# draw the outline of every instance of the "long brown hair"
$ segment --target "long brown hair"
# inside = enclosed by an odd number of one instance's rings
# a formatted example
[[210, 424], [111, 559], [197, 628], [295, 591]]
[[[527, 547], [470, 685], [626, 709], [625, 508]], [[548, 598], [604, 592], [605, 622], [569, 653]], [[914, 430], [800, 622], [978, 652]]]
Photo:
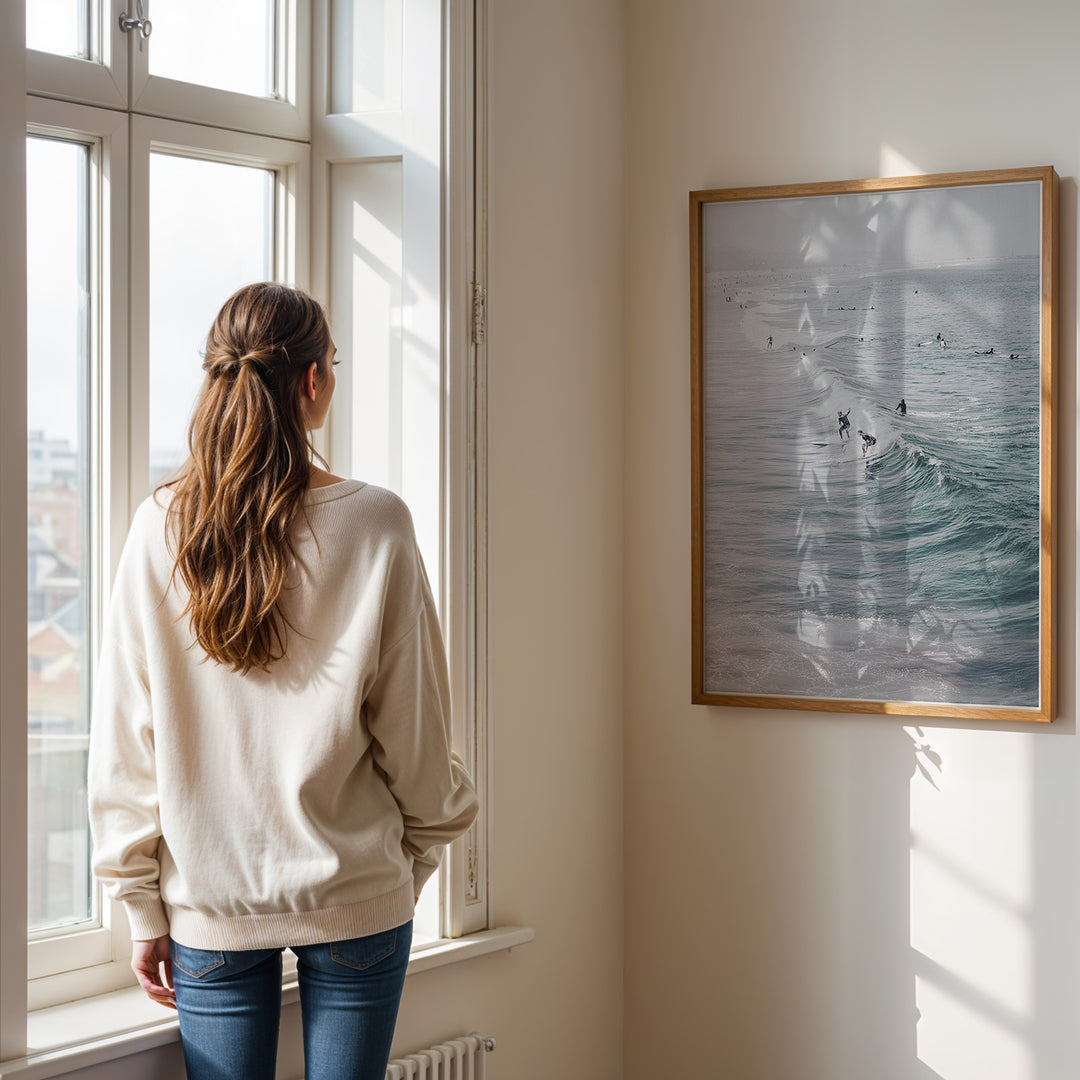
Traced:
[[303, 412], [301, 386], [312, 361], [325, 379], [331, 338], [322, 306], [304, 292], [277, 283], [259, 283], [243, 287], [226, 301], [208, 333], [203, 366], [206, 376], [195, 405], [188, 436], [190, 456], [176, 481], [168, 515], [175, 552], [174, 578], [178, 573], [190, 596], [185, 609], [195, 639], [210, 658], [245, 674], [254, 668], [266, 669], [285, 654], [289, 625], [278, 604], [292, 558], [291, 529], [302, 511], [314, 452]]

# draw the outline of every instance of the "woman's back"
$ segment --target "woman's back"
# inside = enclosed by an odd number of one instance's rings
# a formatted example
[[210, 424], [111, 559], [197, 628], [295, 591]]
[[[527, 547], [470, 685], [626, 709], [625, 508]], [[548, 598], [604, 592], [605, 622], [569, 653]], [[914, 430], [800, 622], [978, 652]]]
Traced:
[[[435, 864], [431, 850], [454, 836], [475, 813], [475, 796], [447, 749], [449, 702], [436, 613], [404, 503], [390, 493], [352, 480], [310, 490], [293, 541], [295, 560], [280, 601], [291, 625], [287, 654], [267, 671], [255, 669], [243, 676], [200, 657], [183, 614], [187, 596], [171, 574], [164, 493], [140, 507], [118, 576], [117, 593], [130, 599], [111, 611], [109, 635], [128, 644], [99, 675], [95, 715], [99, 739], [109, 735], [109, 716], [148, 690], [141, 736], [152, 744], [162, 844], [158, 889], [167, 905], [172, 937], [197, 948], [264, 948], [281, 940], [317, 940], [324, 931], [345, 938], [377, 931], [410, 917], [414, 895]], [[112, 761], [96, 757], [92, 789], [108, 789]], [[122, 853], [98, 846], [95, 862], [101, 876]], [[134, 837], [119, 837], [123, 849]]]

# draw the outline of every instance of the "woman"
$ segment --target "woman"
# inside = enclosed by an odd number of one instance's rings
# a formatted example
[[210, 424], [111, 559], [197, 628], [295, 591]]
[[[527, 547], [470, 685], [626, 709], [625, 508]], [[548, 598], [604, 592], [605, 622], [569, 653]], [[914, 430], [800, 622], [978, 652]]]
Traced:
[[158, 489], [136, 512], [118, 568], [103, 640], [93, 711], [89, 779], [95, 874], [126, 910], [133, 940], [132, 966], [149, 997], [177, 1009], [189, 1079], [274, 1077], [284, 947], [297, 953], [307, 1080], [383, 1080], [407, 963], [414, 903], [446, 844], [466, 830], [476, 813], [476, 796], [460, 762], [451, 752], [447, 673], [439, 622], [406, 507], [388, 491], [335, 476], [314, 465], [309, 432], [323, 425], [334, 389], [333, 344], [321, 306], [299, 290], [266, 282], [241, 289], [223, 306], [207, 338], [202, 385], [189, 430], [190, 456], [176, 480]]

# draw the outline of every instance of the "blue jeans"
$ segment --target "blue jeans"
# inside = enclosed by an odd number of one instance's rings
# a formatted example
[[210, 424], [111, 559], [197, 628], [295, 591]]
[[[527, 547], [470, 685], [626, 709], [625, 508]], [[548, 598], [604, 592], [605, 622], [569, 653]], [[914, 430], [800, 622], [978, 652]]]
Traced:
[[[305, 1058], [305, 1080], [384, 1080], [411, 945], [412, 921], [396, 929], [360, 938], [318, 945], [292, 947], [297, 957]], [[282, 949], [215, 951], [195, 950], [172, 941], [170, 952], [187, 1080], [274, 1080], [281, 1005]]]

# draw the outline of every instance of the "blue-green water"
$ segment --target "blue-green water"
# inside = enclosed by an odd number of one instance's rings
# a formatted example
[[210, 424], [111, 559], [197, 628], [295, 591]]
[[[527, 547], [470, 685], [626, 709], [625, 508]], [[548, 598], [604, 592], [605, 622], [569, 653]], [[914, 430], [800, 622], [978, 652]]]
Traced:
[[[705, 687], [708, 692], [1033, 707], [1038, 706], [1040, 413], [1039, 260], [1011, 259], [987, 263], [882, 272], [816, 271], [709, 275], [704, 296]], [[839, 438], [837, 412], [850, 410], [850, 438]], [[877, 439], [864, 457], [859, 428]], [[895, 411], [903, 397], [907, 416]]]

